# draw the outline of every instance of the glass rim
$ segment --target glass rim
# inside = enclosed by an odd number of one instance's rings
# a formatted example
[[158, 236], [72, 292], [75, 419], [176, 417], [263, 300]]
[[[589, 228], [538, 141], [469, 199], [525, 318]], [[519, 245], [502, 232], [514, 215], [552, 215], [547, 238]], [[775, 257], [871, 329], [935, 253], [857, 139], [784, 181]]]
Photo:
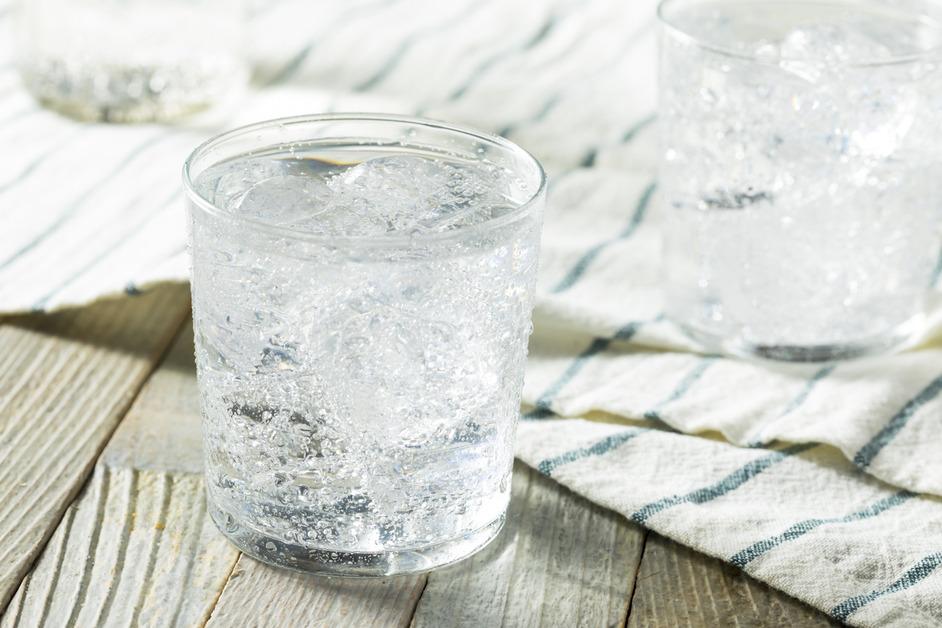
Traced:
[[[695, 35], [680, 27], [668, 17], [667, 12], [673, 5], [692, 1], [690, 0], [659, 0], [656, 12], [658, 22], [674, 36], [707, 51], [730, 58], [750, 61], [760, 64], [777, 65], [778, 61], [762, 59], [755, 54], [738, 51], [728, 46], [708, 42], [703, 37]], [[917, 62], [935, 56], [939, 56], [942, 51], [942, 39], [940, 42], [924, 50], [909, 53], [890, 55], [884, 58], [870, 59], [842, 64], [842, 67], [863, 68], [898, 65]], [[856, 5], [850, 0], [788, 0], [787, 5]], [[923, 24], [932, 18], [923, 13], [913, 12], [915, 19]], [[762, 5], [764, 0], [738, 0], [737, 4]], [[942, 8], [942, 3], [937, 0], [926, 0], [927, 4], [934, 4]], [[942, 24], [936, 23], [936, 27], [942, 35]], [[695, 0], [701, 2], [707, 0]]]
[[[513, 223], [530, 213], [547, 190], [547, 175], [540, 161], [529, 152], [510, 140], [466, 126], [425, 118], [395, 114], [350, 112], [300, 115], [270, 119], [234, 128], [216, 135], [198, 145], [188, 156], [183, 165], [183, 182], [186, 195], [200, 210], [212, 216], [237, 225], [243, 225], [257, 232], [288, 239], [336, 246], [361, 247], [396, 247], [463, 239], [473, 234], [485, 233]], [[477, 139], [497, 146], [521, 157], [534, 166], [538, 183], [535, 189], [523, 203], [506, 214], [454, 230], [429, 233], [356, 236], [341, 236], [317, 234], [234, 214], [219, 207], [204, 197], [196, 190], [191, 172], [196, 161], [212, 149], [242, 135], [274, 127], [339, 121], [358, 122], [383, 122], [411, 124]]]

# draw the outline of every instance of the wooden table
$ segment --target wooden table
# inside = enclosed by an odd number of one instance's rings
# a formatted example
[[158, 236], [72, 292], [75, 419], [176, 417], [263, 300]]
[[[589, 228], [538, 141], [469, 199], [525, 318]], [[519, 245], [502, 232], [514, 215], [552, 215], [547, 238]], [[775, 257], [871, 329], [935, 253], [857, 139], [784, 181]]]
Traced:
[[241, 555], [216, 531], [205, 510], [200, 477], [198, 411], [187, 288], [172, 285], [148, 293], [54, 314], [12, 317], [0, 320], [0, 605], [0, 626], [305, 626], [831, 626], [827, 617], [715, 560], [694, 553], [594, 505], [519, 464], [516, 469], [508, 525], [497, 540], [470, 561], [425, 575], [358, 581], [318, 578], [277, 570]]

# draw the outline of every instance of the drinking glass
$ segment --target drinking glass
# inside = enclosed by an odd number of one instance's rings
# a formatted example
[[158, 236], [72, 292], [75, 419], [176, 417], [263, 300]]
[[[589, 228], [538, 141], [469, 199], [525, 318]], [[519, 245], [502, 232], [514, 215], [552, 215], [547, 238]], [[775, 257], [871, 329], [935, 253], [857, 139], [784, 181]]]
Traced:
[[222, 531], [241, 549], [262, 561], [299, 570], [357, 576], [373, 576], [425, 570], [460, 559], [485, 545], [501, 529], [510, 493], [514, 435], [518, 416], [537, 264], [545, 186], [542, 168], [533, 157], [504, 139], [443, 123], [385, 115], [341, 114], [284, 119], [252, 125], [219, 136], [196, 149], [185, 166], [191, 236], [193, 305], [199, 387], [202, 403], [206, 481], [210, 513]]
[[244, 55], [244, 3], [240, 0], [20, 0], [15, 6], [16, 61], [24, 83], [31, 93], [46, 106], [82, 120], [116, 122], [139, 122], [174, 119], [209, 107], [237, 94], [247, 81], [248, 71]]
[[830, 360], [884, 351], [903, 345], [922, 325], [926, 299], [936, 273], [940, 244], [942, 104], [940, 53], [942, 4], [935, 2], [883, 3], [874, 1], [666, 0], [660, 5], [660, 116], [662, 143], [660, 183], [666, 206], [665, 255], [667, 310], [673, 319], [710, 349], [787, 360]]

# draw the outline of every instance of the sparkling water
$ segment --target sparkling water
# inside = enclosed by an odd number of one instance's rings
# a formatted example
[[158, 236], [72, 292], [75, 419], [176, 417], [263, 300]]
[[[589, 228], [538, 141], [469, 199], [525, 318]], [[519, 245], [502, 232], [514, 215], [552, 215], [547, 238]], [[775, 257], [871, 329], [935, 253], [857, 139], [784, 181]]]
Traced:
[[[519, 407], [539, 243], [540, 212], [517, 211], [536, 192], [509, 171], [483, 160], [464, 160], [399, 148], [295, 145], [289, 151], [232, 158], [202, 172], [194, 187], [219, 210], [192, 220], [194, 301], [197, 359], [203, 402], [208, 491], [214, 517], [227, 534], [251, 553], [276, 564], [305, 569], [371, 574], [419, 569], [463, 556], [482, 535], [489, 539], [501, 524], [509, 496], [513, 438]], [[444, 543], [452, 554], [422, 559]]]
[[24, 84], [37, 99], [47, 106], [81, 120], [115, 122], [168, 121], [230, 100], [248, 80], [248, 67], [245, 58], [243, 0], [17, 0], [12, 3], [14, 20], [12, 49]]
[[110, 122], [137, 122], [173, 119], [208, 108], [224, 99], [230, 91], [241, 86], [246, 73], [240, 63], [229, 58], [218, 57], [190, 58], [159, 63], [99, 63], [75, 56], [61, 57], [51, 56], [33, 57], [20, 63], [21, 75], [26, 86], [45, 105], [82, 120]]
[[895, 344], [911, 332], [919, 318], [940, 250], [940, 124], [942, 120], [942, 72], [935, 52], [940, 36], [939, 24], [876, 3], [679, 2], [667, 7], [661, 50], [662, 188], [668, 207], [666, 250], [669, 311], [693, 334], [710, 345], [777, 358], [824, 359], [858, 354]]

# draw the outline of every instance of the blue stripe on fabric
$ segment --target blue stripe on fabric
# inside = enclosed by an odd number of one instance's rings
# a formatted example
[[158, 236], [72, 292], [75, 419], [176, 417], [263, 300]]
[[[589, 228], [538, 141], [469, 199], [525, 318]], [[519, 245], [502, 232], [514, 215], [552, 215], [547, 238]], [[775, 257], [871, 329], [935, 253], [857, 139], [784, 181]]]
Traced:
[[[555, 412], [549, 407], [545, 405], [538, 405], [532, 410], [520, 416], [522, 420], [543, 420], [555, 416]], [[541, 404], [542, 403], [538, 400], [537, 404]]]
[[862, 468], [866, 468], [886, 445], [890, 443], [920, 408], [937, 397], [942, 390], [942, 376], [939, 376], [913, 398], [905, 404], [903, 408], [893, 416], [886, 426], [854, 455], [854, 463]]
[[49, 225], [30, 241], [0, 263], [0, 270], [4, 270], [22, 256], [32, 250], [50, 235], [56, 231], [70, 218], [74, 215], [78, 208], [105, 184], [116, 177], [146, 150], [155, 144], [170, 137], [177, 137], [160, 133], [137, 146], [120, 160], [117, 167], [104, 178], [96, 182], [77, 197], [66, 211], [62, 213]]
[[392, 6], [405, 0], [380, 0], [382, 1], [358, 5], [342, 13], [326, 28], [319, 32], [316, 39], [311, 41], [303, 47], [287, 62], [283, 68], [267, 81], [266, 85], [270, 86], [285, 82], [296, 74], [301, 68], [317, 45], [323, 41], [329, 33], [336, 29], [336, 23], [349, 24], [349, 20], [361, 13], [374, 10], [385, 5]]
[[[446, 102], [453, 102], [461, 98], [479, 79], [482, 76], [504, 58], [506, 53], [501, 53], [483, 61], [477, 67], [471, 74], [467, 81], [447, 97]], [[558, 18], [554, 15], [550, 15], [533, 37], [527, 41], [519, 48], [519, 52], [525, 52], [533, 48], [546, 38], [558, 23]]]
[[560, 466], [586, 458], [603, 455], [619, 447], [647, 430], [633, 429], [611, 435], [590, 446], [572, 450], [558, 456], [541, 461], [537, 466], [537, 470], [548, 477]]
[[560, 377], [552, 383], [538, 399], [535, 404], [535, 410], [523, 417], [528, 419], [545, 418], [552, 413], [550, 407], [553, 400], [558, 394], [582, 369], [587, 361], [597, 354], [608, 348], [612, 341], [607, 338], [595, 338], [589, 346], [573, 360]]
[[657, 118], [656, 114], [651, 113], [625, 132], [621, 139], [621, 143], [625, 144], [629, 143], [643, 130], [650, 125], [655, 122]]
[[473, 0], [463, 10], [447, 19], [419, 30], [406, 38], [388, 58], [381, 68], [371, 77], [353, 87], [354, 91], [361, 92], [371, 90], [384, 81], [386, 77], [398, 66], [402, 59], [411, 48], [426, 35], [439, 34], [444, 31], [464, 22], [468, 17], [481, 7], [485, 3]]
[[939, 255], [935, 266], [932, 273], [929, 286], [931, 288], [937, 286], [939, 280], [942, 275], [942, 249], [940, 249]]
[[718, 482], [708, 486], [683, 495], [675, 495], [663, 498], [647, 505], [633, 513], [629, 518], [642, 525], [652, 516], [676, 505], [687, 503], [702, 504], [723, 496], [736, 489], [774, 465], [790, 457], [801, 453], [816, 446], [815, 444], [799, 444], [768, 454], [750, 462], [727, 476]]
[[643, 414], [644, 418], [651, 420], [660, 421], [661, 417], [659, 413], [665, 406], [677, 401], [687, 394], [696, 382], [700, 380], [709, 368], [715, 363], [718, 356], [705, 356], [687, 373], [666, 398], [659, 402], [652, 408]]
[[823, 379], [829, 376], [835, 369], [837, 365], [827, 365], [815, 372], [806, 382], [803, 388], [786, 406], [778, 417], [783, 417], [791, 413], [803, 404], [817, 384]]
[[656, 182], [652, 182], [644, 190], [638, 200], [630, 221], [622, 231], [614, 237], [597, 244], [587, 251], [575, 264], [566, 275], [550, 292], [556, 294], [567, 290], [580, 280], [594, 260], [608, 247], [622, 240], [629, 238], [637, 229], [643, 221], [647, 210], [656, 188]]
[[31, 174], [51, 155], [59, 151], [63, 146], [76, 137], [82, 134], [84, 127], [81, 127], [68, 134], [66, 138], [55, 142], [50, 148], [39, 155], [22, 169], [19, 173], [14, 176], [6, 183], [0, 186], [0, 194], [4, 194], [18, 185], [26, 181]]
[[525, 124], [531, 124], [544, 120], [560, 101], [561, 95], [557, 94], [550, 97], [533, 117], [521, 123], [509, 125], [498, 131], [498, 135], [507, 137], [514, 133], [519, 128]]
[[749, 563], [775, 548], [790, 541], [795, 540], [821, 526], [829, 524], [851, 523], [871, 518], [905, 502], [916, 495], [910, 491], [901, 491], [891, 496], [884, 498], [862, 509], [842, 517], [808, 519], [795, 524], [780, 534], [760, 541], [737, 553], [730, 558], [730, 563], [741, 568], [746, 567]]
[[757, 438], [747, 445], [748, 447], [755, 448], [765, 447], [767, 444], [764, 437], [764, 434], [768, 427], [778, 419], [785, 417], [796, 410], [805, 402], [819, 382], [830, 375], [836, 367], [836, 365], [827, 365], [816, 371], [811, 377], [806, 380], [805, 384], [798, 394], [788, 402], [776, 418], [763, 423], [757, 427]]
[[[535, 115], [530, 118], [513, 123], [504, 128], [499, 134], [507, 135], [533, 122], [539, 121], [546, 117], [552, 109], [562, 102], [562, 97], [572, 91], [567, 84], [567, 88], [559, 90], [548, 97], [544, 104]], [[624, 38], [625, 45], [620, 48], [612, 58], [611, 62], [614, 63], [618, 61], [639, 42], [655, 22], [647, 20], [638, 31]], [[596, 64], [597, 72], [585, 74], [579, 78], [583, 78], [609, 69], [610, 64], [607, 60]], [[586, 43], [588, 38], [582, 38], [574, 42], [575, 48]], [[567, 50], [563, 51], [560, 56], [569, 54], [574, 46], [570, 46]]]
[[930, 554], [918, 562], [888, 587], [862, 595], [849, 598], [829, 611], [829, 615], [838, 620], [844, 622], [853, 614], [865, 606], [880, 598], [912, 587], [932, 574], [942, 563], [942, 552]]
[[[34, 303], [32, 307], [33, 311], [43, 311], [49, 300], [61, 291], [66, 288], [113, 253], [115, 249], [124, 244], [131, 235], [138, 232], [141, 228], [156, 217], [157, 213], [171, 206], [175, 200], [182, 197], [179, 192], [175, 191], [156, 207], [156, 210], [149, 210], [143, 213], [133, 225], [106, 247], [99, 250], [98, 254], [41, 298]], [[135, 198], [128, 207], [133, 207], [140, 204], [140, 198]]]
[[[628, 144], [644, 129], [656, 120], [656, 114], [649, 114], [627, 130], [620, 139], [620, 144]], [[599, 148], [591, 148], [580, 161], [580, 167], [585, 168], [590, 168], [594, 167], [599, 153]]]
[[553, 414], [551, 407], [552, 402], [561, 390], [565, 388], [584, 367], [591, 358], [608, 348], [612, 342], [629, 340], [637, 331], [643, 323], [639, 321], [634, 321], [624, 326], [617, 331], [612, 338], [595, 338], [585, 350], [577, 356], [558, 379], [554, 381], [536, 401], [534, 410], [526, 414], [521, 418], [528, 419], [545, 419]]
[[310, 55], [315, 46], [315, 42], [310, 42], [303, 47], [276, 73], [264, 84], [267, 86], [273, 86], [284, 82], [296, 74]]

